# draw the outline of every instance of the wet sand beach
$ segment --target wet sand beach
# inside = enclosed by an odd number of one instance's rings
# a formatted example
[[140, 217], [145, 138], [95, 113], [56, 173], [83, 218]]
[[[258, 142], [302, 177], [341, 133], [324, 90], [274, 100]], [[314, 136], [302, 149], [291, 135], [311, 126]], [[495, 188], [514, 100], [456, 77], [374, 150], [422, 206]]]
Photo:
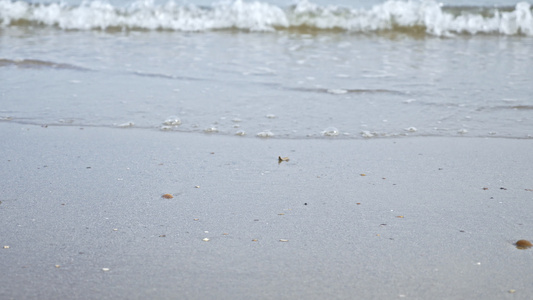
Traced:
[[[26, 125], [7, 121], [0, 124], [3, 142], [0, 164], [0, 265], [0, 299], [399, 299], [530, 299], [533, 292], [533, 249], [519, 250], [514, 244], [518, 239], [533, 240], [532, 139], [452, 137], [406, 137], [362, 140], [255, 138], [159, 131], [154, 129]], [[278, 156], [290, 159], [280, 162]]]

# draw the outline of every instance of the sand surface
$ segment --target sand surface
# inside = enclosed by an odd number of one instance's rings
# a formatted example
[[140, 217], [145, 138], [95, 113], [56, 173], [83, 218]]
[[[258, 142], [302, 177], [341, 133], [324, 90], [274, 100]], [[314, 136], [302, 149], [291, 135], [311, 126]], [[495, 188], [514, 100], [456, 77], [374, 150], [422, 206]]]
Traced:
[[[266, 139], [114, 128], [44, 127], [4, 122], [0, 124], [2, 140], [0, 167], [0, 299], [424, 299], [531, 299], [533, 295], [533, 249], [519, 250], [512, 244], [519, 239], [533, 240], [533, 140], [423, 137], [358, 140], [317, 139], [311, 140]], [[279, 163], [278, 156], [289, 157], [290, 161]], [[161, 198], [166, 193], [173, 194], [173, 199]]]

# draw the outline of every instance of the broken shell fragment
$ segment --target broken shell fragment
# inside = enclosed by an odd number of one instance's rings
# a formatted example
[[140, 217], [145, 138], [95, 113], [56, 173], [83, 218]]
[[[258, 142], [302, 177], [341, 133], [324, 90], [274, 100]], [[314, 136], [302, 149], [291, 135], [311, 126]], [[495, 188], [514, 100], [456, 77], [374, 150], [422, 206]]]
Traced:
[[279, 156], [278, 158], [278, 162], [280, 163], [284, 161], [289, 161], [289, 157], [283, 157]]
[[203, 241], [205, 242], [207, 242], [211, 239], [208, 238], [204, 238]]
[[175, 198], [172, 196], [174, 195], [168, 194], [164, 194], [163, 193], [162, 198], [169, 199]]

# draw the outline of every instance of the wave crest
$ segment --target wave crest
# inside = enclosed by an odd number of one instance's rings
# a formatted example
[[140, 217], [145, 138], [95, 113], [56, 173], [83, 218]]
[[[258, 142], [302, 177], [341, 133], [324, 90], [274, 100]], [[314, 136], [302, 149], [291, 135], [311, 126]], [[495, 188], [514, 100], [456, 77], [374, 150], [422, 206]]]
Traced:
[[240, 0], [215, 4], [207, 7], [191, 5], [179, 5], [173, 2], [158, 6], [152, 1], [143, 1], [134, 3], [126, 7], [116, 7], [108, 3], [100, 1], [85, 2], [76, 6], [70, 6], [62, 3], [40, 4], [32, 4], [22, 1], [0, 0], [0, 23], [4, 26], [23, 26], [28, 24], [35, 25], [53, 26], [67, 30], [153, 30], [200, 31], [235, 29], [249, 31], [267, 31], [294, 30], [300, 28], [315, 30], [336, 30], [367, 33], [371, 32], [394, 31], [417, 33], [424, 32], [431, 35], [446, 36], [457, 34], [493, 34], [533, 36], [533, 19], [530, 3], [520, 2], [513, 8], [489, 8], [445, 7], [432, 0], [428, 1], [409, 1], [389, 0], [370, 9], [360, 9], [331, 6], [322, 6], [303, 0], [294, 6], [283, 8], [263, 2], [247, 2]]

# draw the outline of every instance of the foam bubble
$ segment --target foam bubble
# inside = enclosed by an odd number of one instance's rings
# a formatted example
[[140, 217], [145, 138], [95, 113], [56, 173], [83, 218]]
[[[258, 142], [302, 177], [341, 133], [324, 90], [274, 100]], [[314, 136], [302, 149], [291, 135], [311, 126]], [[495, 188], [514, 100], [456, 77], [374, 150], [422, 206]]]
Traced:
[[327, 93], [338, 95], [344, 94], [348, 93], [348, 91], [343, 89], [329, 89], [328, 88]]
[[362, 131], [361, 134], [362, 137], [366, 138], [370, 138], [375, 136], [375, 134], [369, 131]]
[[163, 123], [164, 125], [171, 126], [178, 126], [182, 123], [180, 119], [176, 116], [169, 116]]
[[339, 130], [337, 128], [333, 127], [329, 127], [322, 131], [322, 135], [325, 136], [338, 136], [339, 134]]
[[127, 123], [118, 124], [117, 127], [124, 128], [133, 127], [134, 125], [134, 123], [132, 122], [125, 122]]
[[260, 132], [256, 135], [257, 137], [266, 138], [273, 137], [274, 135], [270, 130], [267, 130]]

